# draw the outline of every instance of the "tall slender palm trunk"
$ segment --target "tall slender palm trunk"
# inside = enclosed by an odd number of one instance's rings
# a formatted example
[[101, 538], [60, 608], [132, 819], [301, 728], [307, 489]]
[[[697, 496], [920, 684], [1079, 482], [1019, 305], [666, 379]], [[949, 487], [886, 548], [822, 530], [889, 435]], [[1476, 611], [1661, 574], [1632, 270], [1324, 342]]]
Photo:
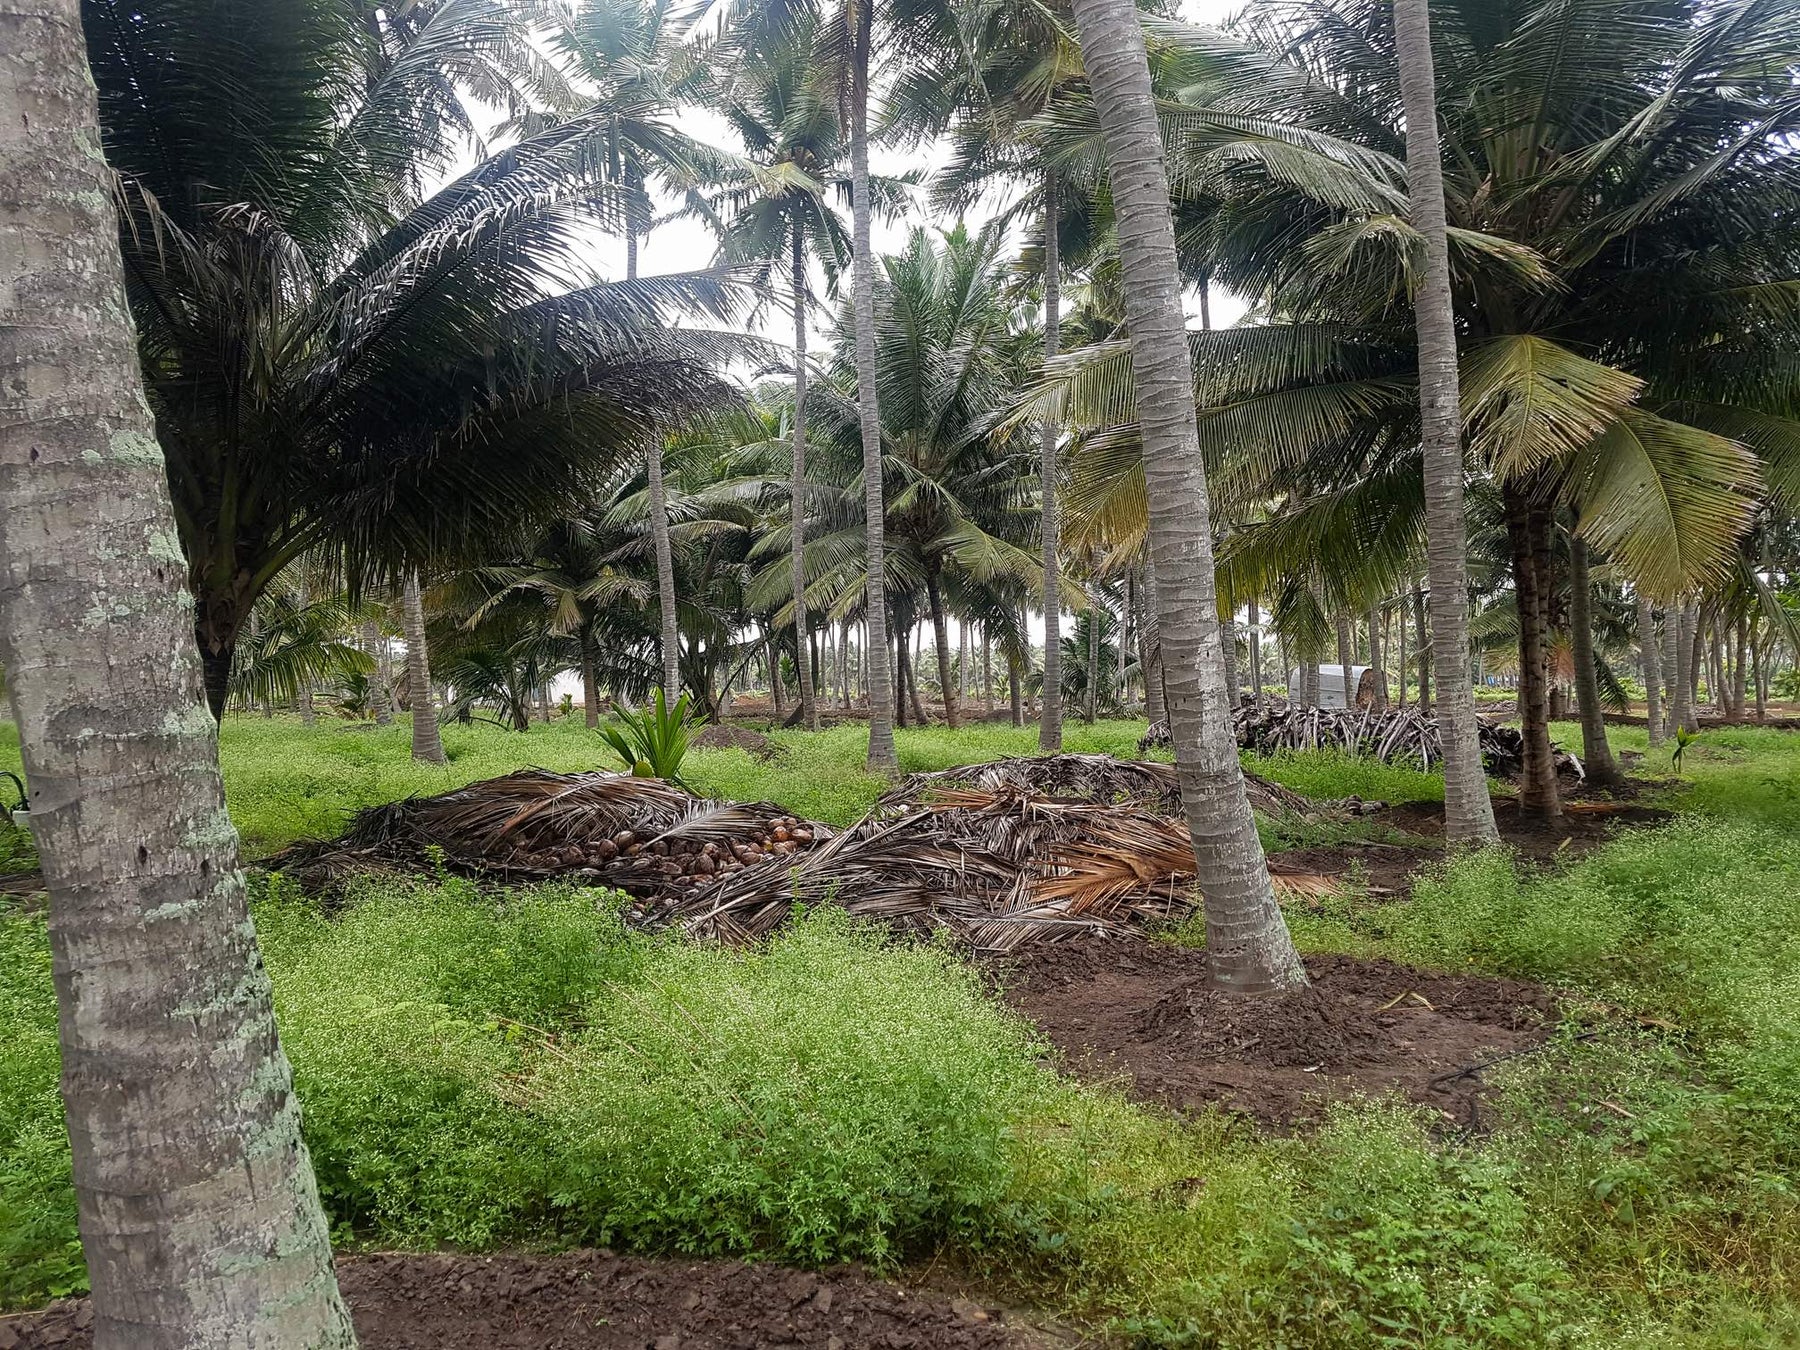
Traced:
[[[1044, 673], [1038, 745], [1044, 754], [1061, 752], [1063, 723], [1060, 618], [1061, 604], [1058, 424], [1047, 416], [1040, 427], [1040, 480], [1043, 562], [1043, 606], [1045, 629]], [[1059, 354], [1060, 330], [1059, 189], [1054, 169], [1046, 169], [1043, 184], [1044, 212], [1042, 239], [1045, 262], [1045, 318], [1043, 353], [1046, 364]]]
[[1640, 593], [1637, 598], [1637, 621], [1641, 663], [1646, 693], [1646, 716], [1649, 745], [1653, 748], [1661, 747], [1664, 740], [1662, 697], [1662, 660], [1653, 607], [1648, 597]]
[[391, 725], [394, 720], [390, 647], [376, 620], [368, 618], [362, 621], [361, 631], [363, 643], [376, 665], [370, 683], [370, 697], [377, 726]]
[[112, 185], [104, 164], [77, 0], [0, 0], [0, 653], [31, 791], [31, 826], [50, 898], [49, 928], [60, 1031], [61, 1079], [83, 1249], [92, 1288], [95, 1350], [346, 1349], [355, 1341], [333, 1274], [328, 1236], [246, 900], [236, 833], [226, 812], [187, 583], [163, 462], [142, 388], [121, 267]]
[[1444, 756], [1446, 836], [1450, 844], [1480, 846], [1499, 841], [1481, 755], [1470, 671], [1466, 556], [1467, 538], [1458, 364], [1428, 7], [1428, 0], [1395, 0], [1396, 47], [1405, 113], [1407, 162], [1411, 223], [1424, 239], [1424, 267], [1414, 306], [1418, 333], [1420, 402], [1433, 658], [1438, 682], [1438, 723]]
[[1570, 578], [1571, 596], [1570, 619], [1576, 687], [1583, 738], [1583, 759], [1589, 781], [1604, 787], [1617, 786], [1620, 774], [1607, 738], [1593, 641], [1592, 588], [1587, 545], [1577, 532], [1570, 538]]
[[682, 686], [679, 663], [680, 641], [672, 545], [664, 471], [663, 444], [653, 432], [646, 447], [647, 476], [650, 495], [650, 516], [659, 602], [661, 659], [663, 688], [666, 702], [672, 708], [678, 700]]
[[1086, 653], [1084, 720], [1091, 725], [1096, 721], [1099, 678], [1099, 667], [1101, 608], [1096, 592], [1090, 587], [1089, 614]]
[[1347, 709], [1356, 707], [1356, 693], [1354, 682], [1355, 649], [1351, 616], [1345, 611], [1339, 611], [1334, 619], [1334, 623], [1337, 657], [1340, 673], [1340, 687], [1343, 698], [1342, 705]]
[[939, 577], [932, 575], [927, 578], [928, 601], [930, 605], [942, 702], [944, 707], [946, 724], [954, 730], [962, 725], [960, 699], [953, 674], [946, 613]]
[[1249, 655], [1251, 666], [1251, 685], [1253, 704], [1260, 709], [1265, 705], [1264, 678], [1261, 627], [1261, 620], [1258, 603], [1251, 599], [1247, 610]]
[[[886, 653], [888, 621], [885, 580], [885, 513], [882, 448], [876, 380], [875, 273], [872, 251], [868, 129], [868, 105], [872, 36], [872, 9], [866, 2], [855, 8], [850, 99], [854, 276], [853, 316], [859, 426], [863, 460], [869, 652]], [[894, 692], [886, 657], [869, 662], [869, 740], [866, 765], [873, 772], [892, 774], [899, 769], [893, 734]]]
[[1520, 490], [1508, 487], [1503, 492], [1519, 622], [1519, 714], [1524, 747], [1519, 809], [1548, 818], [1560, 816], [1561, 808], [1549, 731], [1549, 681], [1548, 575], [1540, 556], [1548, 551], [1541, 538], [1543, 509], [1529, 501]]
[[417, 574], [407, 574], [403, 590], [403, 617], [408, 648], [407, 657], [409, 699], [412, 717], [412, 758], [434, 764], [446, 764], [446, 756], [442, 744], [433, 692], [420, 584]]
[[432, 658], [425, 640], [425, 598], [419, 594], [418, 572], [409, 572], [401, 593], [400, 605], [407, 630], [407, 700], [412, 706], [412, 758], [430, 763], [445, 763], [445, 744], [437, 729], [437, 701], [432, 689]]
[[[807, 378], [806, 285], [804, 241], [797, 222], [791, 237], [792, 298], [794, 313], [795, 355], [794, 395], [795, 401], [792, 441], [791, 515], [791, 568], [795, 630], [801, 650], [806, 647], [805, 636], [811, 631], [807, 618], [805, 591], [804, 537], [806, 504], [805, 467], [807, 429]], [[816, 694], [810, 662], [801, 659], [799, 674], [800, 716], [805, 729], [816, 732], [819, 728]]]
[[1159, 599], [1154, 560], [1145, 549], [1142, 618], [1140, 633], [1140, 664], [1143, 671], [1146, 717], [1153, 724], [1167, 721], [1158, 613]]
[[1412, 592], [1418, 663], [1418, 706], [1421, 712], [1430, 715], [1433, 710], [1432, 681], [1432, 640], [1427, 621], [1427, 606], [1422, 589], [1415, 585]]
[[1374, 691], [1374, 707], [1379, 711], [1386, 711], [1389, 705], [1389, 691], [1386, 670], [1384, 664], [1384, 648], [1381, 610], [1378, 606], [1370, 608], [1367, 618], [1369, 641], [1370, 666], [1375, 678]]
[[1245, 791], [1225, 685], [1206, 482], [1200, 447], [1162, 142], [1138, 13], [1132, 0], [1075, 0], [1077, 31], [1103, 134], [1113, 197], [1150, 511], [1150, 551], [1155, 563], [1169, 721], [1206, 919], [1210, 977], [1216, 988], [1266, 993], [1305, 984], [1306, 976], [1277, 904]]

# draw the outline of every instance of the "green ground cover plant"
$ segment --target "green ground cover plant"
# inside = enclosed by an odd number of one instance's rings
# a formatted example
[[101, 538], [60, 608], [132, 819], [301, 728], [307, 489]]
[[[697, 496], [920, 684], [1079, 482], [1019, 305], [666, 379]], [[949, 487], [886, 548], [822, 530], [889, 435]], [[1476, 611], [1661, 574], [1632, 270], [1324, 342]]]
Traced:
[[[950, 1262], [998, 1289], [1144, 1346], [1780, 1346], [1800, 1339], [1800, 860], [1790, 850], [1795, 798], [1766, 791], [1800, 760], [1779, 733], [1706, 732], [1684, 780], [1662, 791], [1682, 814], [1556, 871], [1523, 872], [1504, 854], [1458, 860], [1420, 882], [1410, 903], [1372, 906], [1351, 896], [1290, 915], [1301, 945], [1546, 980], [1568, 990], [1575, 1021], [1547, 1050], [1491, 1072], [1507, 1086], [1493, 1133], [1467, 1138], [1399, 1102], [1347, 1105], [1293, 1138], [1270, 1137], [1216, 1115], [1181, 1121], [1059, 1074], [1030, 1027], [1008, 1014], [955, 954], [936, 946], [893, 943], [824, 909], [749, 954], [629, 934], [606, 893], [563, 887], [494, 893], [453, 877], [366, 889], [342, 914], [327, 918], [282, 880], [262, 881], [255, 910], [323, 1192], [341, 1245], [487, 1248], [591, 1243], [816, 1262]], [[82, 1286], [57, 1083], [55, 1018], [42, 916], [0, 910], [0, 1303], [21, 1307]], [[407, 763], [405, 736], [232, 719], [226, 733], [235, 810], [278, 834], [292, 819], [331, 819], [360, 797], [445, 775]], [[761, 766], [741, 752], [696, 751], [689, 762], [715, 792], [795, 802], [792, 791], [861, 791], [859, 727], [782, 737], [791, 762]], [[527, 736], [476, 728], [450, 772], [469, 779], [592, 749], [585, 729], [558, 724]], [[902, 733], [904, 766], [922, 769], [1031, 749], [1028, 733], [986, 728]], [[1332, 796], [1371, 765], [1294, 755], [1257, 769]], [[1072, 745], [1129, 751], [1137, 725], [1070, 726]], [[278, 813], [285, 769], [318, 785], [303, 813]]]

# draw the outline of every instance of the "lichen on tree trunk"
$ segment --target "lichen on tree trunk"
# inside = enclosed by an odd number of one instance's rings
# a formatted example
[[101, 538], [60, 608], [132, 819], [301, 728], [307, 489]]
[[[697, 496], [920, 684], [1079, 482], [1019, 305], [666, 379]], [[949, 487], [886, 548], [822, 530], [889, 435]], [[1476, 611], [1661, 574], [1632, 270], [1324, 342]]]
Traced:
[[229, 651], [202, 664], [162, 456], [143, 394], [126, 302], [111, 182], [103, 162], [77, 0], [0, 0], [0, 649], [31, 792], [31, 825], [50, 897], [49, 927], [59, 1019], [63, 1093], [83, 1249], [92, 1286], [95, 1350], [342, 1349], [355, 1341], [333, 1274], [327, 1233], [239, 870], [237, 837], [224, 807], [211, 702], [229, 676]]

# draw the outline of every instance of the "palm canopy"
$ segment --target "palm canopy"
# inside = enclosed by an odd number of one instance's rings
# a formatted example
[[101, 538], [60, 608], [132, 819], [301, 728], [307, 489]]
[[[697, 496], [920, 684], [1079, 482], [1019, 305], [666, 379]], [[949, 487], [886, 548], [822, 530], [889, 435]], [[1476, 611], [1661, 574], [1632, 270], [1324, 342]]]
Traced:
[[[1800, 14], [1796, 4], [1565, 0], [1504, 6], [1452, 0], [1432, 7], [1466, 424], [1472, 467], [1511, 491], [1573, 510], [1583, 535], [1649, 592], [1668, 594], [1728, 572], [1762, 486], [1800, 501], [1793, 316], [1800, 301], [1800, 233], [1792, 209], [1800, 168], [1786, 141], [1800, 104], [1784, 51]], [[1234, 38], [1164, 23], [1155, 30], [1173, 91], [1164, 106], [1184, 238], [1214, 276], [1259, 302], [1262, 325], [1193, 338], [1203, 436], [1219, 465], [1219, 491], [1285, 507], [1269, 525], [1308, 545], [1342, 544], [1333, 571], [1362, 562], [1364, 591], [1390, 584], [1422, 527], [1411, 297], [1421, 250], [1406, 217], [1398, 81], [1389, 10], [1361, 0], [1269, 5]], [[1083, 426], [1111, 429], [1090, 482], [1089, 504], [1119, 511], [1141, 487], [1131, 465], [1129, 365], [1121, 348], [1074, 353], [1041, 392]], [[1245, 533], [1233, 577], [1251, 594], [1296, 558]], [[1077, 146], [1079, 126], [1067, 118], [1058, 133]]]
[[679, 314], [732, 314], [744, 288], [717, 272], [608, 284], [593, 272], [579, 243], [584, 230], [617, 227], [629, 202], [609, 171], [610, 112], [595, 106], [535, 132], [418, 201], [417, 181], [440, 172], [466, 131], [459, 93], [530, 98], [543, 71], [523, 37], [521, 11], [483, 0], [411, 6], [402, 22], [345, 0], [295, 0], [279, 5], [158, 0], [128, 7], [93, 0], [84, 8], [109, 160], [117, 175], [128, 290], [197, 608], [197, 627], [215, 707], [223, 701], [235, 639], [255, 599], [293, 558], [316, 549], [334, 555], [353, 583], [480, 552], [596, 485], [631, 442], [730, 395], [713, 370], [743, 349], [743, 339], [675, 326]]
[[[998, 618], [1008, 589], [1021, 596], [1038, 563], [1030, 551], [1035, 527], [1031, 449], [996, 428], [1035, 357], [1035, 335], [1007, 290], [1002, 228], [911, 232], [902, 251], [879, 259], [877, 356], [889, 541], [885, 573], [890, 594], [916, 614], [929, 584], [939, 579], [975, 604], [979, 592]], [[860, 531], [861, 471], [854, 397], [855, 373], [849, 315], [841, 318], [826, 378], [810, 390], [809, 407], [819, 436], [815, 517], [809, 525], [806, 558], [809, 605], [841, 617], [856, 611], [865, 573]], [[771, 566], [758, 575], [751, 597], [771, 605], [792, 593], [782, 569]], [[785, 535], [771, 530], [758, 553], [785, 546]]]

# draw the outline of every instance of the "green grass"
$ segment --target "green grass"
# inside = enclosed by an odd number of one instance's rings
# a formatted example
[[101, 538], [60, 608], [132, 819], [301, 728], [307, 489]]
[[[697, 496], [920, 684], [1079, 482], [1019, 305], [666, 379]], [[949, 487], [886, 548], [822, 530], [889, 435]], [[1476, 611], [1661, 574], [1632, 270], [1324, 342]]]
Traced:
[[[1758, 932], [1791, 916], [1769, 909], [1709, 940], [1726, 890], [1703, 887], [1680, 917], [1632, 904], [1634, 877], [1604, 872], [1584, 888], [1635, 919], [1595, 921], [1588, 941], [1570, 945], [1542, 921], [1513, 924], [1564, 899], [1462, 864], [1376, 941], [1395, 952], [1446, 963], [1562, 973], [1690, 1025], [1696, 1048], [1621, 1028], [1520, 1063], [1502, 1129], [1484, 1140], [1437, 1139], [1425, 1114], [1383, 1102], [1337, 1109], [1318, 1131], [1274, 1139], [1209, 1116], [1184, 1123], [1055, 1074], [1030, 1028], [1003, 1010], [948, 951], [892, 941], [823, 910], [747, 954], [644, 938], [624, 931], [604, 893], [554, 887], [500, 896], [455, 880], [370, 889], [337, 920], [279, 893], [258, 903], [258, 922], [323, 1194], [340, 1245], [477, 1248], [608, 1243], [655, 1251], [895, 1264], [945, 1259], [1019, 1297], [1130, 1333], [1141, 1345], [1444, 1346], [1775, 1344], [1791, 1329], [1799, 1241], [1789, 1103], [1777, 1051], [1800, 1015], [1777, 981], [1795, 938]], [[54, 1014], [41, 920], [0, 918], [0, 1147], [6, 1302], [28, 1303], [81, 1282], [55, 1088]], [[1788, 878], [1785, 862], [1702, 823], [1663, 844], [1699, 873], [1737, 856], [1736, 881]], [[1658, 974], [1672, 958], [1715, 971], [1731, 952], [1722, 981]], [[1634, 973], [1611, 972], [1620, 945], [1654, 951]]]
[[[604, 893], [563, 888], [499, 895], [454, 879], [375, 888], [329, 921], [279, 884], [255, 909], [325, 1199], [339, 1243], [427, 1248], [592, 1245], [817, 1261], [950, 1262], [994, 1289], [1153, 1346], [1776, 1346], [1800, 1343], [1800, 859], [1792, 846], [1800, 736], [1737, 730], [1706, 733], [1662, 798], [1683, 812], [1670, 827], [1632, 834], [1557, 872], [1519, 872], [1503, 854], [1461, 859], [1421, 881], [1408, 903], [1372, 906], [1350, 898], [1292, 916], [1301, 945], [1546, 980], [1570, 990], [1578, 1021], [1547, 1050], [1492, 1072], [1508, 1086], [1495, 1132], [1471, 1140], [1436, 1133], [1430, 1114], [1386, 1102], [1340, 1107], [1319, 1129], [1274, 1139], [1211, 1116], [1183, 1122], [1059, 1075], [1034, 1036], [943, 949], [894, 943], [822, 911], [747, 954], [630, 935]], [[242, 718], [225, 727], [227, 793], [246, 836], [266, 847], [334, 828], [354, 806], [536, 764], [575, 769], [609, 762], [582, 727], [448, 729], [455, 760], [447, 771], [410, 765], [404, 729], [363, 731]], [[0, 1304], [26, 1305], [82, 1283], [59, 1104], [54, 1004], [42, 918], [0, 910]], [[780, 732], [793, 759], [763, 767], [739, 751], [697, 754], [692, 775], [703, 788], [844, 822], [861, 813], [880, 785], [860, 772], [863, 731], [843, 727], [816, 737]], [[1417, 800], [1436, 796], [1431, 778], [1334, 756], [1285, 756], [1252, 767], [1304, 792]], [[903, 767], [919, 770], [1035, 749], [1034, 729], [902, 732]], [[1070, 747], [1129, 751], [1137, 725], [1070, 726]]]

